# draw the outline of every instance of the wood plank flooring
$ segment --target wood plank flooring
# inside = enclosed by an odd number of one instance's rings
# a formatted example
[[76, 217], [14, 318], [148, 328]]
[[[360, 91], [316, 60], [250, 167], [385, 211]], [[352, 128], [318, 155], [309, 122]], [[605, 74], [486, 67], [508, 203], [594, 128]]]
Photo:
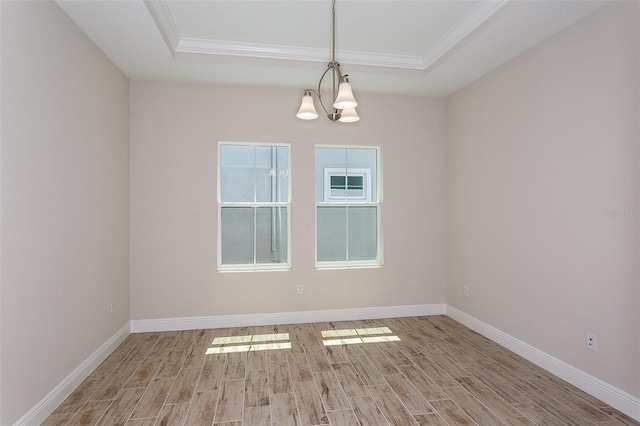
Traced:
[[171, 425], [275, 425], [542, 425], [640, 425], [632, 419], [445, 316], [432, 316], [372, 320], [131, 334], [47, 419], [43, 425], [123, 425], [132, 426]]

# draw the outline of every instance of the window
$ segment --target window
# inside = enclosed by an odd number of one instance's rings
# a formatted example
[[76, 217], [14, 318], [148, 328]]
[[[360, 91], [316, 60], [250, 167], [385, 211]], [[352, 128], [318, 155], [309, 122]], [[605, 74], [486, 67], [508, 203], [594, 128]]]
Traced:
[[371, 202], [371, 169], [355, 168], [349, 170], [348, 176], [345, 168], [324, 168], [324, 202], [338, 202], [344, 200], [348, 197], [351, 202]]
[[222, 271], [290, 269], [289, 236], [290, 211], [289, 144], [258, 144], [221, 142], [219, 144], [218, 189], [218, 269]]
[[316, 182], [315, 186], [316, 214], [316, 265], [320, 268], [358, 267], [377, 266], [382, 265], [382, 258], [380, 224], [380, 195], [381, 191], [380, 154], [379, 148], [366, 148], [317, 146], [315, 150], [315, 170]]

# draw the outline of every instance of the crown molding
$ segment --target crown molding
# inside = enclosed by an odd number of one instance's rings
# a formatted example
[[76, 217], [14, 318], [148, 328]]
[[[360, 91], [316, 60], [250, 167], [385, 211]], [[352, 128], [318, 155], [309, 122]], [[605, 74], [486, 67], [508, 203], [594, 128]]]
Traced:
[[167, 1], [163, 0], [144, 0], [144, 3], [166, 44], [173, 56], [182, 38], [169, 5]]
[[[315, 48], [295, 46], [219, 40], [214, 40], [190, 38], [182, 38], [175, 49], [175, 54], [192, 54], [247, 57], [252, 58], [276, 60], [318, 62], [327, 63], [331, 57], [331, 50], [327, 48]], [[339, 50], [336, 55], [341, 63], [345, 64], [418, 70], [424, 69], [424, 64], [422, 58], [418, 56], [400, 55], [353, 51]]]
[[455, 50], [457, 46], [461, 45], [463, 41], [506, 4], [510, 0], [484, 0], [453, 27], [450, 31], [422, 56], [424, 67], [426, 69], [433, 67], [439, 60]]
[[[331, 50], [327, 48], [313, 48], [296, 46], [191, 38], [182, 37], [168, 2], [164, 0], [144, 0], [145, 5], [172, 55], [176, 58], [181, 57], [185, 60], [193, 55], [200, 56], [230, 56], [270, 60], [317, 62], [327, 62], [331, 56]], [[406, 70], [418, 70], [423, 71], [437, 66], [438, 61], [457, 48], [474, 31], [510, 0], [484, 0], [468, 14], [437, 43], [421, 56], [386, 54], [370, 52], [338, 50], [337, 55], [342, 63], [346, 64]]]

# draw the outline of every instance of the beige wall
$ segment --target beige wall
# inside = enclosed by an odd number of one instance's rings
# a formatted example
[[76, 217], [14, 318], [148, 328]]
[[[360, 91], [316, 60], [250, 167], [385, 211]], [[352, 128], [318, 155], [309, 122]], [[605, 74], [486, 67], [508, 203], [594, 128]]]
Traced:
[[[132, 81], [131, 90], [131, 319], [150, 319], [300, 311], [444, 303], [443, 252], [444, 166], [444, 100], [413, 97], [360, 95], [362, 120], [354, 125], [334, 124], [325, 119], [307, 123], [294, 118], [302, 91], [292, 90], [160, 83]], [[292, 158], [292, 270], [288, 272], [216, 273], [216, 169], [218, 141], [290, 142]], [[316, 271], [314, 265], [314, 144], [381, 145], [384, 187], [394, 189], [385, 192], [383, 204], [385, 266], [379, 269]], [[301, 297], [295, 293], [297, 284], [305, 284], [305, 293]]]
[[[89, 356], [129, 321], [128, 80], [53, 2], [1, 2], [1, 87], [1, 180], [2, 254], [1, 265], [1, 353], [2, 425], [12, 424], [36, 404]], [[109, 314], [109, 303], [114, 303], [114, 317]]]
[[0, 7], [0, 422], [3, 418], [3, 411], [1, 402], [3, 399], [2, 372], [3, 363], [2, 362], [2, 305], [2, 261], [1, 263], [2, 255], [2, 210], [1, 212], [2, 194], [1, 188], [2, 182], [2, 127], [2, 89], [2, 15], [2, 7]]
[[[590, 16], [447, 98], [446, 192], [447, 196], [447, 303], [555, 357], [635, 396], [639, 396], [639, 324], [638, 217], [606, 217], [604, 210], [639, 210], [638, 195], [638, 51], [638, 2], [617, 2]], [[598, 334], [598, 352], [589, 351], [584, 347], [587, 330]], [[463, 297], [463, 286], [470, 287], [470, 297]]]

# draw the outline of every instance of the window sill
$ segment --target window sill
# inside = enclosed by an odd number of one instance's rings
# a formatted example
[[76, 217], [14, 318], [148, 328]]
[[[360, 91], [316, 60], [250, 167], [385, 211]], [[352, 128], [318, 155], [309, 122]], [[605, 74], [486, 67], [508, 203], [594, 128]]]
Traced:
[[383, 263], [376, 261], [371, 261], [367, 262], [316, 262], [316, 270], [325, 270], [348, 269], [370, 269], [383, 268]]
[[290, 264], [277, 264], [277, 266], [267, 265], [219, 265], [217, 269], [218, 273], [228, 273], [251, 272], [283, 272], [289, 271], [292, 269]]

